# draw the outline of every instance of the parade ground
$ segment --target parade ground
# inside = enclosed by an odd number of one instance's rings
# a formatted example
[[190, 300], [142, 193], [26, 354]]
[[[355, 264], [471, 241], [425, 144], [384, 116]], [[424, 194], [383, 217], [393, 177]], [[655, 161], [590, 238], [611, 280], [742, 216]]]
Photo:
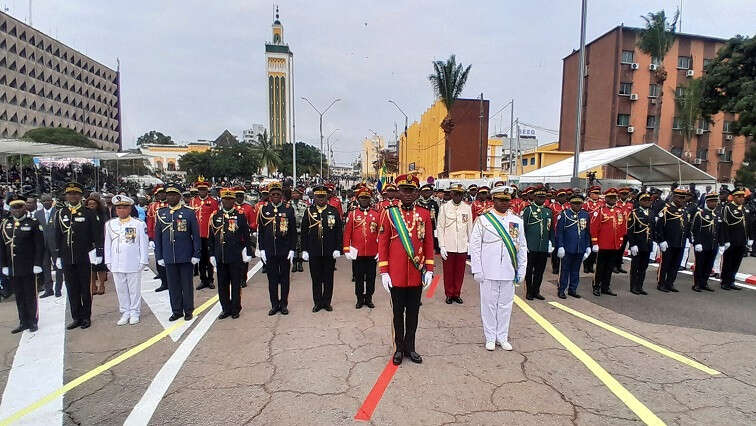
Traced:
[[[649, 296], [630, 295], [628, 274], [613, 275], [613, 287], [620, 296], [592, 296], [589, 276], [583, 274], [579, 291], [583, 299], [558, 299], [549, 264], [542, 288], [546, 301], [525, 301], [523, 287], [518, 287], [510, 328], [511, 351], [485, 351], [480, 318], [478, 286], [468, 271], [463, 289], [464, 305], [444, 303], [443, 283], [436, 280], [424, 294], [416, 345], [424, 363], [415, 365], [407, 359], [398, 368], [391, 366], [392, 342], [389, 297], [376, 279], [375, 308], [356, 310], [350, 264], [342, 257], [337, 263], [333, 311], [313, 313], [309, 272], [293, 273], [288, 316], [268, 316], [269, 302], [266, 277], [261, 273], [258, 258], [252, 261], [240, 319], [218, 319], [217, 290], [196, 291], [197, 316], [189, 324], [169, 322], [168, 292], [154, 293], [158, 283], [148, 269], [143, 274], [143, 302], [139, 325], [116, 327], [118, 303], [110, 280], [105, 296], [95, 296], [91, 329], [64, 331], [69, 318], [64, 297], [40, 299], [40, 329], [36, 334], [10, 335], [18, 321], [13, 300], [0, 302], [0, 388], [4, 389], [0, 411], [0, 423], [47, 425], [64, 424], [206, 424], [211, 425], [264, 424], [331, 425], [367, 422], [378, 425], [451, 424], [701, 424], [754, 424], [756, 420], [756, 323], [753, 319], [756, 289], [746, 285], [742, 291], [724, 291], [713, 281], [714, 293], [692, 293], [692, 277], [681, 272], [675, 284], [681, 293], [659, 293], [655, 288], [655, 266], [650, 266], [645, 286]], [[436, 277], [442, 276], [439, 257]]]

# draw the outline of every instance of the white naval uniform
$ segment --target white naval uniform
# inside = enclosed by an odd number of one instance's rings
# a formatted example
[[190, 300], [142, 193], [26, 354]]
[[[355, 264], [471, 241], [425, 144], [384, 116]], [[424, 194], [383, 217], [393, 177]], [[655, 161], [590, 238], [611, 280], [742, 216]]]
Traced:
[[145, 223], [133, 217], [126, 219], [115, 218], [108, 221], [105, 226], [104, 261], [113, 275], [121, 313], [133, 318], [138, 318], [140, 314], [141, 294], [141, 277], [144, 266], [148, 264], [148, 237]]
[[468, 244], [469, 236], [472, 230], [472, 214], [470, 205], [462, 201], [457, 205], [452, 200], [441, 205], [437, 219], [437, 236], [440, 248], [444, 248], [447, 252], [458, 253], [466, 253], [468, 250]]
[[[475, 221], [469, 241], [469, 252], [471, 259], [471, 270], [473, 274], [480, 274], [481, 315], [486, 342], [507, 342], [509, 325], [514, 295], [514, 285], [515, 273], [510, 256], [501, 238], [494, 227], [487, 218], [481, 215]], [[493, 213], [510, 235], [517, 249], [517, 274], [519, 281], [523, 280], [526, 272], [527, 258], [527, 246], [522, 219], [509, 210], [503, 215], [491, 208]]]

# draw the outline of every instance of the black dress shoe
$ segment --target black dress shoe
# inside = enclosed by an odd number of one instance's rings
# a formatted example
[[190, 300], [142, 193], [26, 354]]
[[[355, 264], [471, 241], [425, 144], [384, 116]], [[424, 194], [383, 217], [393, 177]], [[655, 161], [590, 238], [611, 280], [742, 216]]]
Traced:
[[733, 284], [734, 285], [730, 285], [730, 289], [732, 290], [736, 290], [738, 291], [742, 290], [741, 288]]
[[28, 330], [31, 332], [35, 332], [38, 331], [38, 327], [35, 323], [34, 325], [29, 326]]
[[209, 285], [207, 283], [203, 282], [196, 287], [196, 290], [201, 290], [205, 288], [209, 288]]
[[592, 293], [593, 293], [594, 296], [600, 297], [601, 295], [601, 293], [599, 289], [593, 289]]
[[445, 301], [446, 304], [451, 304], [453, 303], [453, 299], [451, 297], [447, 297]]
[[710, 292], [714, 292], [714, 289], [713, 289], [707, 285], [701, 288], [702, 290]]
[[463, 304], [463, 301], [461, 297], [456, 297], [452, 300], [455, 300], [453, 301], [459, 304]]
[[679, 266], [678, 269], [678, 271], [682, 271], [686, 270], [686, 267], [684, 266]]
[[189, 321], [193, 318], [193, 314], [191, 313], [185, 313], [184, 317], [185, 321]]
[[422, 357], [416, 352], [412, 351], [404, 355], [408, 356], [411, 361], [418, 364], [422, 363]]
[[363, 302], [361, 301], [357, 301], [356, 305], [355, 306], [356, 309], [360, 309], [363, 305]]
[[91, 325], [91, 320], [82, 320], [81, 323], [80, 328], [82, 329], [86, 329], [90, 327]]
[[526, 295], [526, 300], [530, 300], [532, 301], [534, 299], [532, 295]]
[[568, 291], [568, 295], [574, 298], [579, 298], [577, 299], [581, 298], [581, 296], [575, 292], [572, 292]]
[[48, 297], [53, 296], [54, 293], [51, 291], [45, 291], [44, 293], [39, 296], [39, 298], [44, 298]]
[[680, 291], [673, 286], [671, 286], [668, 290], [671, 292], [678, 292]]
[[214, 284], [212, 283], [214, 282], [209, 282], [207, 285], [208, 288], [210, 289], [214, 289], [216, 288]]
[[230, 316], [231, 316], [231, 314], [226, 312], [221, 312], [218, 317], [218, 320], [221, 320], [226, 318]]
[[639, 292], [638, 293], [641, 295], [648, 295], [648, 293], [642, 289], [641, 289], [637, 291]]
[[629, 272], [620, 267], [617, 268], [615, 270], [616, 273], [626, 274]]
[[238, 319], [240, 315], [239, 313], [234, 313], [231, 315], [232, 319]]
[[62, 297], [62, 295], [61, 291], [56, 291], [55, 293], [55, 297]]
[[660, 285], [657, 285], [657, 290], [663, 292], [669, 292], [669, 290], [664, 287]]
[[545, 297], [540, 294], [536, 294], [535, 296], [534, 294], [534, 298], [540, 300], [545, 300]]
[[326, 305], [324, 308], [325, 310], [329, 312], [333, 311], [333, 309], [331, 305]]
[[29, 328], [25, 325], [19, 325], [18, 327], [12, 330], [11, 329], [11, 334], [18, 334]]
[[702, 291], [698, 286], [694, 285], [692, 288], [692, 290], [696, 292], [700, 292]]
[[634, 289], [632, 289], [629, 291], [633, 294], [638, 295], [640, 294], [638, 290]]
[[375, 306], [372, 301], [373, 300], [368, 299], [365, 303], [365, 305], [369, 308], [375, 308]]
[[155, 275], [153, 278], [153, 280], [159, 279], [161, 277], [159, 275]]
[[732, 289], [732, 287], [728, 285], [720, 285], [721, 289], [725, 290], [729, 290], [728, 291]]
[[315, 313], [321, 310], [321, 307], [319, 305], [315, 305], [314, 307], [313, 305], [312, 312]]
[[602, 290], [601, 293], [604, 294], [612, 296], [617, 296], [617, 294], [610, 290]]
[[558, 293], [558, 297], [561, 299], [565, 299], [568, 297], [563, 293]]
[[73, 322], [69, 323], [66, 327], [66, 329], [71, 330], [77, 328], [81, 326], [81, 322], [78, 320], [74, 320]]
[[168, 288], [167, 286], [162, 286], [162, 285], [160, 286], [153, 291], [158, 292], [164, 291], [169, 289]]
[[287, 306], [283, 306], [282, 308], [281, 306], [280, 313], [283, 315], [287, 315], [289, 314], [289, 310], [288, 310]]
[[245, 288], [247, 287], [247, 283], [245, 282], [244, 281], [241, 285], [241, 288]]
[[169, 321], [172, 322], [177, 320], [183, 316], [181, 314], [177, 314], [173, 313], [169, 318]]
[[398, 366], [399, 365], [402, 363], [403, 357], [403, 352], [401, 351], [396, 351], [393, 356], [392, 360], [393, 364]]
[[269, 310], [268, 315], [271, 316], [275, 315], [278, 311], [279, 309], [276, 305]]

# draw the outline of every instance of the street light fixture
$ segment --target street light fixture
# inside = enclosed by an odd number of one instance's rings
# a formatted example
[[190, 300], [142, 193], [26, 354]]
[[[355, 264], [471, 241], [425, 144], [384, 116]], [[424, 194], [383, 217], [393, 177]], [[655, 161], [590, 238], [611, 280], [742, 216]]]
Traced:
[[301, 99], [307, 102], [319, 115], [319, 122], [320, 144], [320, 176], [321, 182], [323, 179], [323, 117], [325, 113], [337, 102], [342, 100], [339, 98], [334, 99], [322, 112], [316, 108], [312, 102], [306, 97], [302, 97]]
[[[334, 129], [327, 137], [326, 140], [326, 148], [328, 152], [329, 153], [330, 153], [329, 161], [331, 162], [329, 164], [332, 168], [333, 164], [333, 152], [331, 149], [330, 142], [330, 138], [336, 131], [340, 131], [341, 129], [336, 128], [338, 129]], [[330, 167], [329, 168], [329, 179], [331, 175]]]
[[[405, 162], [408, 162], [408, 159], [406, 157], [407, 151], [406, 147], [408, 143], [408, 137], [407, 133], [408, 129], [408, 117], [400, 107], [393, 100], [389, 99], [388, 98], [388, 102], [394, 105], [404, 117], [405, 118], [404, 135], [404, 152]], [[400, 163], [400, 168], [401, 166], [401, 160]], [[400, 150], [401, 152], [401, 148], [400, 146]]]

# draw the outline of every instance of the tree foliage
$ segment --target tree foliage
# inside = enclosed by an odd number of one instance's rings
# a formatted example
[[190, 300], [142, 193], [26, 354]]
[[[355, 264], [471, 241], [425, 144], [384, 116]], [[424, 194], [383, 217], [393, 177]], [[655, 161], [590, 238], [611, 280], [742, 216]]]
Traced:
[[175, 143], [170, 136], [164, 134], [158, 131], [152, 130], [139, 137], [136, 142], [136, 146], [142, 146], [147, 144], [168, 145], [174, 145]]
[[702, 86], [701, 79], [692, 79], [684, 89], [681, 95], [675, 98], [676, 108], [676, 113], [683, 138], [687, 142], [691, 140], [695, 134], [698, 124], [702, 117], [701, 107], [702, 91]]
[[[453, 53], [446, 61], [439, 60], [433, 62], [434, 72], [428, 76], [430, 82], [435, 94], [444, 104], [447, 110], [447, 114], [440, 126], [445, 134], [445, 138], [448, 139], [448, 135], [453, 131], [455, 125], [451, 117], [452, 106], [462, 93], [468, 77], [471, 65], [465, 67], [461, 64], [456, 63], [456, 57]], [[449, 154], [448, 143], [445, 143], [444, 170], [448, 172], [449, 168]]]
[[[328, 165], [326, 157], [321, 154], [319, 149], [303, 142], [297, 142], [296, 146], [297, 152], [297, 173], [299, 176], [306, 174], [312, 176], [320, 174], [320, 161], [322, 156], [323, 162], [323, 168], [324, 174], [328, 174]], [[291, 176], [293, 172], [292, 167], [292, 144], [283, 144], [279, 150], [279, 154], [281, 161], [277, 170], [286, 176]]]
[[662, 82], [666, 77], [666, 72], [663, 66], [663, 60], [673, 45], [676, 37], [675, 33], [679, 17], [679, 10], [677, 10], [671, 20], [668, 20], [664, 10], [654, 13], [652, 12], [645, 16], [640, 17], [645, 21], [645, 27], [641, 32], [638, 44], [639, 49], [643, 52], [651, 56], [654, 61], [658, 62], [657, 77]]
[[260, 134], [258, 134], [256, 142], [252, 145], [252, 149], [259, 161], [261, 166], [266, 168], [269, 176], [271, 171], [275, 171], [279, 166], [281, 162], [281, 158], [272, 138], [268, 136], [267, 130]]
[[376, 169], [376, 175], [381, 168], [385, 163], [387, 173], [398, 173], [399, 169], [399, 160], [397, 152], [394, 150], [387, 149], [383, 149], [378, 152], [377, 160], [373, 164], [374, 169]]
[[37, 128], [27, 131], [21, 138], [35, 142], [73, 146], [97, 149], [98, 147], [95, 143], [83, 135], [71, 129], [61, 127], [51, 128]]
[[756, 145], [752, 144], [746, 154], [743, 163], [736, 173], [736, 182], [753, 189], [756, 184]]
[[711, 116], [721, 111], [737, 114], [737, 119], [732, 124], [730, 130], [737, 134], [748, 136], [756, 135], [756, 36], [752, 37], [736, 36], [728, 41], [718, 52], [717, 58], [712, 61], [706, 68], [702, 81], [702, 93], [701, 108], [705, 118], [711, 121]]
[[238, 177], [245, 178], [249, 178], [254, 175], [257, 175], [260, 167], [260, 162], [253, 150], [252, 147], [246, 144], [237, 144], [232, 146], [227, 146], [217, 147], [204, 152], [190, 152], [181, 157], [179, 161], [179, 166], [181, 170], [186, 171], [189, 179], [192, 180], [201, 175], [207, 178], [234, 178]]

